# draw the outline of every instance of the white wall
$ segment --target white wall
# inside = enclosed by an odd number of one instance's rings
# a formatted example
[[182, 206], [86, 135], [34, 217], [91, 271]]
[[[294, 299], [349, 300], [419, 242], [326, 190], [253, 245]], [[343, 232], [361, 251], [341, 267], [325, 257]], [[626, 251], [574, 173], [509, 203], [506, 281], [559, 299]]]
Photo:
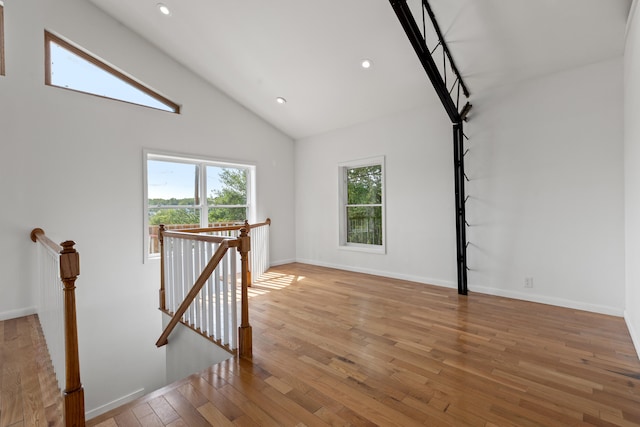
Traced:
[[[166, 346], [166, 382], [171, 383], [187, 377], [192, 374], [203, 370], [211, 366], [231, 358], [233, 355], [217, 345], [206, 339], [191, 329], [179, 323], [178, 323], [171, 335], [171, 344]], [[163, 313], [162, 316], [162, 325], [164, 329], [169, 324], [171, 317]]]
[[[466, 164], [471, 181], [467, 188], [471, 198], [467, 205], [469, 227], [468, 236], [473, 245], [469, 250], [469, 289], [477, 291], [612, 314], [621, 315], [624, 304], [624, 242], [622, 122], [622, 57], [570, 70], [476, 96], [468, 134], [471, 138]], [[525, 277], [533, 277], [533, 288], [524, 288]]]
[[[465, 146], [471, 150], [465, 158], [467, 174], [471, 180], [467, 185], [468, 234], [469, 290], [613, 314], [621, 315], [624, 307], [624, 252], [622, 122], [622, 58], [618, 58], [530, 81], [489, 94], [474, 93], [471, 118], [464, 131], [471, 139]], [[451, 125], [435, 100], [432, 110], [413, 111], [296, 142], [296, 236], [298, 261], [404, 278], [446, 286], [456, 286], [452, 142]], [[387, 228], [388, 250], [386, 255], [348, 252], [338, 248], [338, 163], [376, 155], [387, 155]], [[524, 277], [534, 278], [534, 288], [524, 290]]]
[[[273, 261], [294, 259], [293, 141], [191, 73], [84, 0], [30, 1], [5, 2], [7, 75], [0, 78], [0, 172], [0, 195], [4, 203], [0, 213], [0, 264], [3, 273], [0, 283], [0, 317], [12, 317], [32, 311], [34, 296], [30, 288], [35, 249], [28, 236], [32, 227], [41, 227], [56, 240], [74, 239], [81, 256], [81, 275], [77, 283], [79, 335], [82, 379], [86, 389], [86, 407], [92, 416], [109, 407], [109, 403], [133, 393], [150, 392], [165, 382], [165, 353], [153, 345], [161, 332], [161, 313], [157, 310], [158, 262], [142, 263], [143, 218], [142, 157], [143, 147], [255, 163], [257, 167], [258, 218], [272, 217], [271, 252]], [[182, 114], [178, 115], [44, 86], [43, 33], [45, 28], [72, 40], [128, 72], [183, 106]]]
[[633, 5], [628, 28], [625, 51], [624, 72], [624, 140], [625, 177], [626, 265], [626, 295], [625, 318], [637, 350], [640, 354], [640, 261], [640, 196], [640, 66], [640, 18], [638, 14], [637, 1]]
[[[452, 129], [441, 106], [434, 102], [432, 108], [411, 111], [302, 140], [296, 142], [296, 246], [297, 260], [303, 262], [456, 287], [454, 202], [453, 193]], [[386, 171], [386, 225], [387, 253], [383, 255], [349, 251], [339, 248], [338, 237], [338, 167], [339, 163], [380, 155], [385, 155]]]

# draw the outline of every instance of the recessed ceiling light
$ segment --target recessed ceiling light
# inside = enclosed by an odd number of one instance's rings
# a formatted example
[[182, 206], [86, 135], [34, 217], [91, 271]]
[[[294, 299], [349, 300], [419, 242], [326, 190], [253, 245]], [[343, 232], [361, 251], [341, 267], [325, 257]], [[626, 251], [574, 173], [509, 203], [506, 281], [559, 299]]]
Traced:
[[287, 102], [285, 98], [281, 97], [277, 97], [276, 100], [277, 103], [281, 104], [285, 104]]
[[158, 3], [157, 6], [160, 12], [164, 15], [169, 16], [171, 13], [168, 7], [165, 5], [161, 3]]
[[368, 69], [372, 66], [372, 61], [368, 59], [365, 59], [361, 61], [361, 65], [363, 67], [361, 68]]

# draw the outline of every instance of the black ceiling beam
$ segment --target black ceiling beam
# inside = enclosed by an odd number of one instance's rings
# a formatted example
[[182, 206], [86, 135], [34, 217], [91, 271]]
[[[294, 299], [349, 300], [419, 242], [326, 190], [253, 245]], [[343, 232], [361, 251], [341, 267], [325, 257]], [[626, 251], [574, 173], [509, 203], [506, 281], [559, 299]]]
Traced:
[[468, 99], [470, 95], [469, 91], [461, 77], [454, 60], [446, 43], [437, 21], [428, 0], [422, 0], [423, 7], [426, 9], [431, 20], [433, 27], [446, 54], [448, 58], [453, 71], [458, 78], [464, 94]]
[[[456, 106], [451, 97], [447, 88], [422, 35], [410, 9], [405, 0], [389, 0], [395, 12], [430, 80], [448, 115], [452, 123], [457, 123], [461, 122], [461, 118]], [[441, 33], [437, 30], [440, 41], [446, 53], [448, 51], [445, 41], [441, 38]], [[466, 96], [467, 92], [461, 78], [459, 78]], [[435, 22], [435, 17], [432, 17], [432, 21]]]

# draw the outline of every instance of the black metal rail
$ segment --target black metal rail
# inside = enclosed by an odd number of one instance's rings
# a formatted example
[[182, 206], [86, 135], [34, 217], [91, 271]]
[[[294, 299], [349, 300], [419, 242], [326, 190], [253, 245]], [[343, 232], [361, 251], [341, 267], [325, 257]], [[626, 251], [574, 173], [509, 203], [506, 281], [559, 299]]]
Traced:
[[[463, 121], [465, 121], [472, 105], [467, 102], [460, 110], [460, 90], [468, 98], [469, 92], [457, 68], [428, 0], [422, 0], [422, 18], [423, 28], [422, 32], [405, 0], [389, 0], [403, 28], [453, 125], [456, 226], [456, 240], [458, 287], [458, 294], [467, 295], [467, 271], [466, 208], [465, 183], [466, 177], [464, 167], [464, 138]], [[428, 15], [438, 39], [433, 50], [429, 50], [426, 39], [426, 15]], [[443, 73], [439, 70], [433, 55], [439, 47], [443, 52]], [[455, 76], [455, 81], [451, 87], [447, 87], [447, 66]], [[452, 99], [452, 93], [457, 87], [456, 100]]]

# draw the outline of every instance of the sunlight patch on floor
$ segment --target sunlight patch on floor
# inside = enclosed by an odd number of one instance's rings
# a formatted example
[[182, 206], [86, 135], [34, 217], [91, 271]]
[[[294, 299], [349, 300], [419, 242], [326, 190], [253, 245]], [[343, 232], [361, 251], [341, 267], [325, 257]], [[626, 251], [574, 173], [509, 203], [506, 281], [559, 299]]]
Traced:
[[271, 292], [284, 289], [291, 285], [299, 282], [306, 278], [303, 276], [293, 275], [271, 272], [266, 272], [256, 281], [252, 283], [248, 290], [249, 298], [267, 294]]

